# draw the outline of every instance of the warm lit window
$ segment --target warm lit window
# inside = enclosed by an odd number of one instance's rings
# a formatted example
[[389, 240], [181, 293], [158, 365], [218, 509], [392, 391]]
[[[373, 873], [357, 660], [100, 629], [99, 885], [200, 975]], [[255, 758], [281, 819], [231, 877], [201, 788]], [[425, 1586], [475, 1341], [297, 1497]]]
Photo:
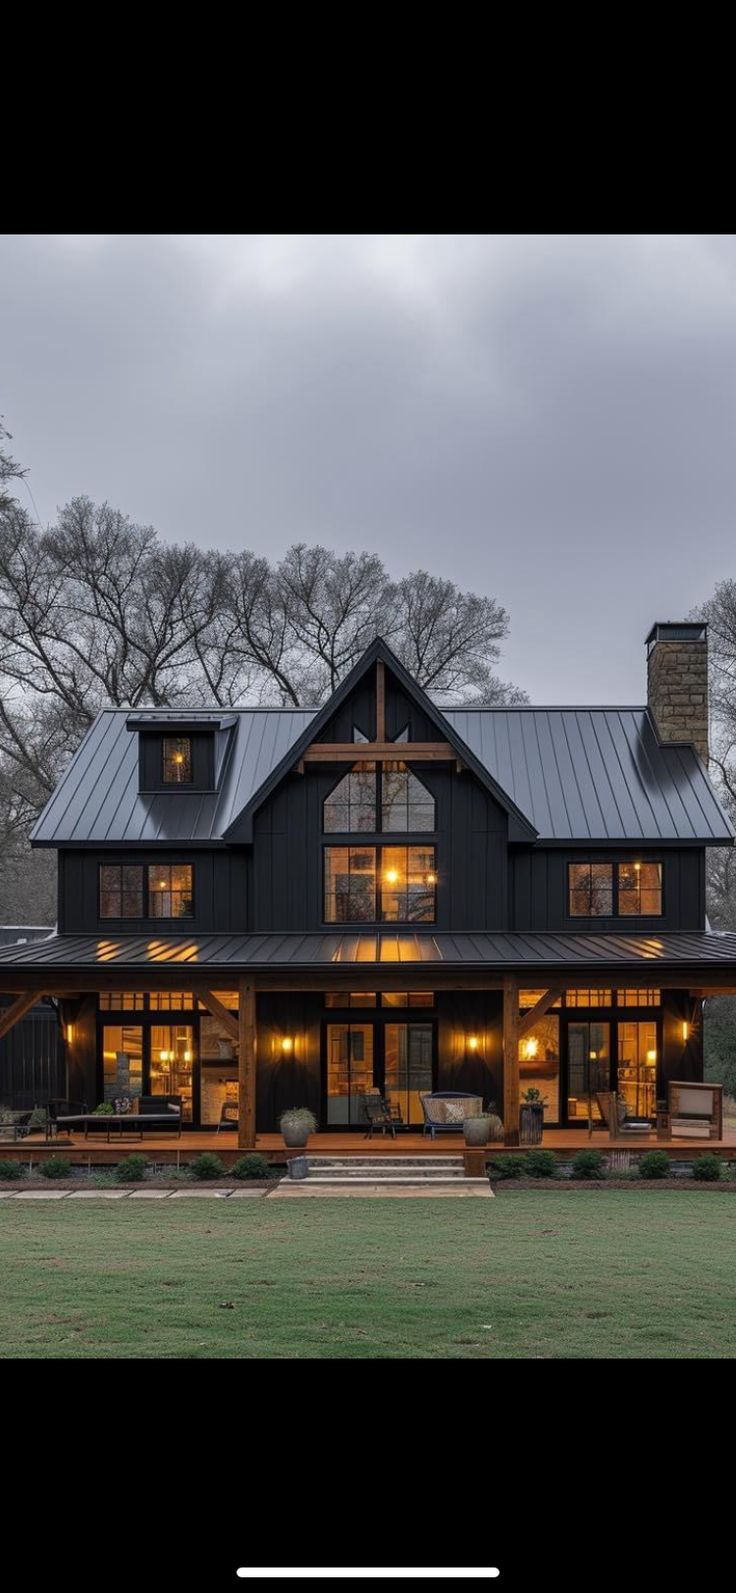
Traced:
[[163, 736], [163, 784], [190, 784], [192, 780], [192, 743], [190, 737]]
[[568, 865], [569, 910], [570, 916], [601, 917], [611, 916], [613, 912], [613, 865], [604, 863], [575, 863]]
[[[546, 989], [538, 988], [540, 989], [524, 989], [519, 992], [519, 1004], [521, 1012], [531, 1010], [547, 993]], [[553, 1004], [554, 1008], [559, 1008], [561, 1004], [561, 996]]]
[[191, 917], [193, 913], [192, 886], [192, 866], [188, 864], [148, 866], [148, 915], [153, 918], [177, 919]]
[[194, 1006], [194, 997], [192, 992], [151, 992], [149, 999], [150, 1011], [166, 1011], [191, 1010]]
[[99, 993], [99, 1010], [143, 1010], [145, 1002], [144, 992], [116, 992]]
[[622, 863], [618, 863], [618, 911], [619, 915], [650, 916], [662, 915], [662, 867], [661, 863], [645, 862]]
[[585, 1008], [607, 1007], [612, 1005], [612, 989], [572, 989], [566, 991], [565, 1000], [566, 1007]]
[[324, 831], [329, 833], [376, 832], [377, 795], [377, 778], [374, 765], [358, 765], [345, 775], [324, 801]]
[[435, 827], [435, 803], [430, 793], [418, 778], [401, 763], [394, 766], [385, 766], [382, 775], [381, 827], [383, 831], [403, 832], [432, 831]]
[[353, 1008], [375, 1008], [377, 1004], [377, 996], [375, 992], [348, 992], [336, 991], [325, 993], [325, 1006], [338, 1009]]
[[325, 847], [325, 921], [333, 923], [362, 922], [434, 922], [437, 878], [434, 847], [410, 846], [380, 847], [355, 847]]
[[148, 917], [173, 919], [191, 917], [193, 912], [191, 865], [134, 865], [104, 864], [99, 866], [99, 913], [101, 919], [140, 919]]
[[639, 1007], [660, 1006], [661, 1002], [661, 993], [659, 989], [647, 988], [643, 989], [619, 989], [617, 993], [618, 1006]]
[[100, 918], [142, 918], [144, 914], [144, 865], [108, 865], [99, 866], [99, 906]]
[[381, 996], [381, 1006], [386, 1007], [407, 1007], [411, 1008], [424, 1007], [434, 1007], [434, 992], [411, 992], [383, 992]]
[[380, 916], [383, 921], [433, 922], [435, 917], [436, 876], [434, 847], [408, 846], [395, 846], [381, 848], [380, 875]]

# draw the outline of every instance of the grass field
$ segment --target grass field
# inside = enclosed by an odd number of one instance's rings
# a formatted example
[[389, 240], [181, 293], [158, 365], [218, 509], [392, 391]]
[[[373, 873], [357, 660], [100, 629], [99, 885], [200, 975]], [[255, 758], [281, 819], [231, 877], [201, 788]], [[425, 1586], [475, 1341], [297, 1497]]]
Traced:
[[736, 1357], [736, 1197], [725, 1193], [651, 1191], [499, 1192], [496, 1201], [295, 1201], [65, 1202], [58, 1206], [8, 1201], [0, 1204], [0, 1357], [405, 1358]]

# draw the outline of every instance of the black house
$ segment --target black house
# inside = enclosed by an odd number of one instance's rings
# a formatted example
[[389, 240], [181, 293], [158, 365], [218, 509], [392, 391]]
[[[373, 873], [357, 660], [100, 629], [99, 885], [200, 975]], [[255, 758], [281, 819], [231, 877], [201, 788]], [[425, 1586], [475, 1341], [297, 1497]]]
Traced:
[[701, 624], [655, 624], [648, 639], [648, 702], [639, 707], [436, 707], [379, 638], [321, 709], [101, 711], [35, 827], [32, 844], [58, 849], [58, 933], [50, 941], [0, 949], [0, 986], [19, 1015], [44, 991], [60, 1000], [71, 1096], [93, 1103], [125, 1094], [178, 1094], [192, 1128], [216, 1125], [224, 1102], [240, 1098], [240, 1143], [273, 1129], [284, 1106], [309, 1105], [324, 1129], [364, 1129], [364, 1091], [377, 1088], [392, 1098], [407, 1124], [422, 1124], [421, 1093], [433, 1089], [469, 1090], [496, 1104], [510, 1144], [517, 1138], [520, 1089], [540, 1087], [547, 1126], [573, 1126], [587, 1115], [597, 1090], [616, 1090], [632, 1114], [652, 1118], [669, 1079], [701, 1079], [703, 994], [736, 985], [736, 937], [709, 933], [705, 913], [705, 848], [734, 844], [734, 833], [707, 777], [707, 636]]

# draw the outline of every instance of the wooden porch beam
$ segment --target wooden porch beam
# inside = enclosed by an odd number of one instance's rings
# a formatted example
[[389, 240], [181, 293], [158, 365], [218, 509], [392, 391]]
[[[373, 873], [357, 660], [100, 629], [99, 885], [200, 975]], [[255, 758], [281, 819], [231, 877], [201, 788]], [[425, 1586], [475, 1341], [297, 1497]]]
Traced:
[[382, 742], [386, 740], [385, 725], [385, 667], [383, 662], [380, 658], [376, 664], [376, 742]]
[[237, 1017], [225, 1007], [211, 991], [196, 989], [196, 995], [212, 1016], [220, 1022], [230, 1037], [237, 1041], [239, 1037], [239, 1026]]
[[239, 1002], [238, 1021], [238, 1074], [239, 1096], [238, 1123], [238, 1146], [242, 1149], [255, 1149], [256, 1061], [256, 1015], [255, 988], [252, 980], [240, 979], [238, 983]]
[[306, 748], [295, 768], [306, 762], [329, 762], [333, 763], [348, 762], [400, 760], [404, 762], [454, 762], [458, 759], [455, 749], [447, 742], [387, 742], [382, 738], [376, 742], [358, 743], [337, 743], [315, 742]]
[[565, 986], [560, 984], [551, 986], [534, 1006], [519, 1019], [519, 1039], [523, 1039], [535, 1025], [549, 1010], [564, 990]]
[[506, 976], [503, 985], [503, 1047], [504, 1081], [504, 1143], [509, 1146], [519, 1145], [519, 1118], [520, 1096], [519, 1073], [519, 987], [516, 978]]
[[40, 990], [23, 992], [0, 1017], [0, 1038], [4, 1037], [47, 992]]

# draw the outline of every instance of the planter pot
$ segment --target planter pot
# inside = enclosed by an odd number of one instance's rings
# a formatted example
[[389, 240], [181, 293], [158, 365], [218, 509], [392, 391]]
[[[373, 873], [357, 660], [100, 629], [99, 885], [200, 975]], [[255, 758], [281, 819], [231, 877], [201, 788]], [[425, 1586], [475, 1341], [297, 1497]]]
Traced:
[[290, 1128], [286, 1126], [282, 1128], [282, 1135], [285, 1145], [290, 1148], [302, 1148], [306, 1146], [309, 1138], [309, 1131], [298, 1127]]
[[478, 1116], [465, 1119], [463, 1125], [465, 1144], [470, 1147], [483, 1147], [489, 1143], [490, 1131], [490, 1119], [486, 1116]]
[[544, 1109], [543, 1105], [535, 1103], [520, 1106], [520, 1144], [538, 1144], [542, 1142]]

